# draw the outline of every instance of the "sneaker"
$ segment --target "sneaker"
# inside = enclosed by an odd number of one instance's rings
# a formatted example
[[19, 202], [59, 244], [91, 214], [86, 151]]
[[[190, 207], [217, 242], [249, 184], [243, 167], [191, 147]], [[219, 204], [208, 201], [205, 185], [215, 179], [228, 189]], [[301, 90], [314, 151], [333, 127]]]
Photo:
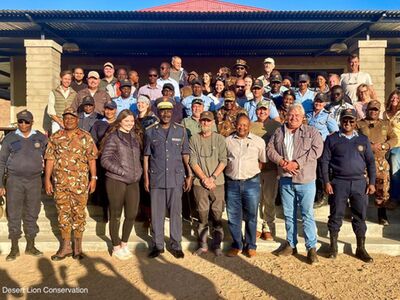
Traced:
[[115, 257], [120, 260], [126, 260], [130, 258], [125, 251], [124, 248], [120, 248], [117, 250], [113, 250], [112, 256]]
[[200, 256], [207, 253], [208, 251], [208, 249], [206, 248], [200, 248], [202, 247], [198, 248], [194, 253], [193, 251], [193, 255], [198, 256]]
[[217, 256], [218, 257], [223, 255], [221, 248], [217, 248], [213, 250], [213, 251], [216, 257]]
[[133, 257], [133, 255], [127, 246], [123, 247], [121, 247], [121, 248], [128, 257], [131, 258]]

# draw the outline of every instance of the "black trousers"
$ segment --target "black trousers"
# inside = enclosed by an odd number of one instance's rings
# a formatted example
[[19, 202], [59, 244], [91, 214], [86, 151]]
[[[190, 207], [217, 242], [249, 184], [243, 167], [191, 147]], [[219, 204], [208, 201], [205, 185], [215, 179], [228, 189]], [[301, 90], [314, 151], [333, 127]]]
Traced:
[[[117, 180], [109, 178], [106, 178], [106, 189], [108, 194], [110, 215], [109, 226], [110, 235], [113, 246], [118, 246], [121, 242], [127, 243], [133, 227], [138, 210], [140, 196], [139, 187], [139, 183], [137, 182], [131, 184], [127, 184]], [[120, 219], [121, 219], [122, 209], [124, 209], [124, 219], [122, 231], [122, 238], [119, 237]]]
[[9, 239], [19, 239], [22, 233], [21, 228], [21, 223], [23, 219], [23, 228], [25, 235], [34, 238], [39, 231], [37, 221], [41, 206], [41, 197], [42, 181], [40, 176], [32, 179], [28, 179], [11, 175], [7, 179], [6, 187], [7, 197], [7, 201], [6, 205], [8, 220]]
[[352, 217], [352, 225], [355, 235], [361, 237], [365, 237], [367, 228], [365, 223], [368, 203], [368, 196], [366, 192], [367, 183], [365, 179], [355, 180], [332, 179], [332, 183], [334, 194], [329, 196], [330, 214], [328, 220], [328, 227], [330, 232], [339, 232], [342, 225], [348, 198], [350, 202]]

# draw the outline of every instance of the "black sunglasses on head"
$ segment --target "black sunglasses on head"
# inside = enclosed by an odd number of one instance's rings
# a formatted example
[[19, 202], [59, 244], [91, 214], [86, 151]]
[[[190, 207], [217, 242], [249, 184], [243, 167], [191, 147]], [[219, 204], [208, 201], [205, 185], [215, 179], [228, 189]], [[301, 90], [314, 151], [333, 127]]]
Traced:
[[18, 124], [23, 124], [24, 123], [28, 125], [32, 124], [31, 123], [30, 121], [22, 120], [24, 119], [19, 119], [18, 122]]

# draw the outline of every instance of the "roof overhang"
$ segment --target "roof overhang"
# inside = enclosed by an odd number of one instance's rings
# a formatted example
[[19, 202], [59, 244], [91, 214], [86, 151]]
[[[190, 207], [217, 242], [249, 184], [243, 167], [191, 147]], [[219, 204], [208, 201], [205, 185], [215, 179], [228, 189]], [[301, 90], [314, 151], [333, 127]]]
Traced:
[[360, 40], [365, 40], [367, 35], [372, 39], [384, 39], [388, 41], [387, 55], [396, 55], [400, 50], [400, 11], [292, 11], [196, 13], [109, 11], [22, 11], [0, 10], [0, 56], [24, 55], [23, 39], [54, 39], [58, 44], [76, 43], [80, 50], [72, 55], [109, 56], [168, 56], [172, 55], [191, 56], [307, 56], [330, 55], [329, 48], [334, 43], [345, 42], [349, 48]]

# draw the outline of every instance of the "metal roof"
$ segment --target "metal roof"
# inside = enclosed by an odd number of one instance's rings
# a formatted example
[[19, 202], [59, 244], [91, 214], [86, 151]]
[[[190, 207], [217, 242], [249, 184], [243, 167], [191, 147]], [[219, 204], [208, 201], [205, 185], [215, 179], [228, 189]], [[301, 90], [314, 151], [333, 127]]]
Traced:
[[218, 0], [185, 0], [177, 2], [168, 4], [144, 9], [138, 11], [157, 12], [218, 12], [228, 12], [259, 11], [268, 11], [268, 10], [256, 7], [241, 5]]
[[66, 55], [147, 56], [163, 56], [170, 55], [195, 56], [248, 56], [281, 55], [285, 56], [300, 55], [330, 55], [329, 48], [333, 42], [345, 42], [349, 47], [361, 39], [365, 39], [367, 34], [373, 39], [388, 39], [387, 54], [396, 55], [400, 50], [400, 11], [275, 11], [253, 12], [160, 12], [125, 11], [34, 11], [0, 10], [0, 55], [13, 55], [24, 54], [23, 39], [39, 39], [42, 35], [61, 44], [72, 42], [79, 45], [80, 52]]

